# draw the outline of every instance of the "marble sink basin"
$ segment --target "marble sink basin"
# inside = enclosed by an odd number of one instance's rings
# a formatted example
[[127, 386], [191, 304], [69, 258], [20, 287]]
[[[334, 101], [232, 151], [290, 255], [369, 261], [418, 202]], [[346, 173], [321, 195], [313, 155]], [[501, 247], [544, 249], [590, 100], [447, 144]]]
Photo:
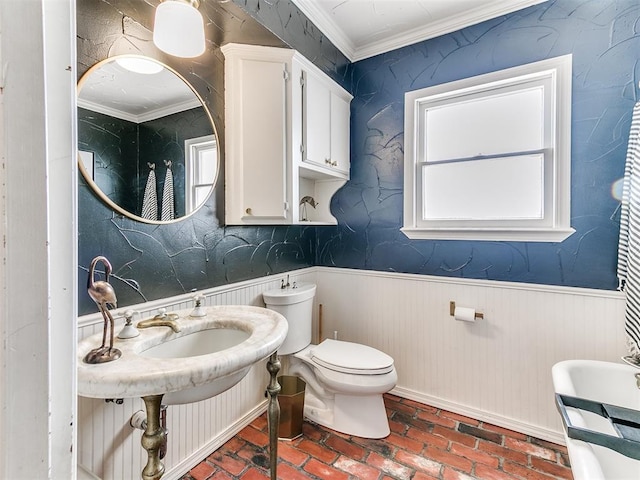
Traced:
[[122, 352], [122, 357], [115, 361], [99, 364], [87, 364], [82, 360], [88, 352], [102, 343], [102, 332], [79, 342], [77, 354], [78, 376], [78, 395], [92, 398], [129, 398], [163, 394], [162, 403], [167, 405], [197, 402], [221, 393], [239, 382], [254, 364], [268, 357], [278, 349], [285, 339], [288, 327], [285, 318], [276, 312], [261, 307], [243, 306], [214, 306], [206, 308], [207, 315], [203, 317], [189, 317], [190, 310], [173, 312], [179, 315], [177, 322], [181, 331], [176, 333], [168, 327], [162, 326], [140, 329], [140, 336], [130, 339], [115, 339], [114, 346]]
[[200, 330], [165, 341], [140, 352], [140, 356], [152, 358], [181, 358], [206, 355], [231, 348], [241, 343], [249, 338], [251, 333], [240, 329], [230, 328], [210, 328]]
[[[621, 363], [585, 360], [570, 360], [556, 363], [552, 369], [552, 375], [555, 393], [640, 411], [640, 389], [637, 385], [635, 375], [640, 373], [640, 369]], [[574, 480], [587, 480], [640, 479], [640, 460], [633, 459], [609, 448], [569, 437], [565, 427], [565, 434]], [[572, 425], [580, 428], [613, 436], [619, 436], [608, 419], [600, 415], [582, 409], [567, 407], [566, 411]]]

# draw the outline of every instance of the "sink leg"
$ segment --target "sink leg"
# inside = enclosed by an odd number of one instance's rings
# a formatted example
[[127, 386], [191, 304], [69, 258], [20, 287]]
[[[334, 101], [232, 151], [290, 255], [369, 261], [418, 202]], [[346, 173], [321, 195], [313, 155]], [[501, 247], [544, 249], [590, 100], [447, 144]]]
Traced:
[[160, 452], [166, 444], [166, 434], [160, 423], [161, 407], [161, 402], [164, 395], [154, 395], [142, 397], [146, 408], [146, 427], [141, 440], [142, 447], [147, 451], [148, 455], [147, 463], [142, 472], [142, 480], [158, 480], [163, 476], [165, 467], [160, 460]]
[[272, 354], [267, 363], [267, 369], [270, 375], [270, 381], [267, 390], [269, 396], [268, 411], [267, 410], [268, 418], [269, 442], [270, 456], [270, 475], [271, 480], [277, 480], [277, 463], [278, 455], [277, 451], [278, 441], [278, 432], [280, 417], [280, 407], [277, 398], [278, 393], [280, 392], [281, 388], [277, 380], [277, 374], [280, 369], [281, 365], [277, 352]]

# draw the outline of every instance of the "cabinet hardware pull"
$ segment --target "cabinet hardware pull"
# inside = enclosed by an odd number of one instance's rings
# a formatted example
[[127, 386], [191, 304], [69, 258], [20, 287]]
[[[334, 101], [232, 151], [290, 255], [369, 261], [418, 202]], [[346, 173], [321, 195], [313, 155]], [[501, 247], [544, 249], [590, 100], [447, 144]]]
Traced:
[[248, 208], [245, 210], [246, 214], [251, 215], [252, 215], [252, 209], [250, 208]]
[[333, 161], [330, 159], [325, 159], [325, 163], [333, 167], [337, 166], [337, 161]]

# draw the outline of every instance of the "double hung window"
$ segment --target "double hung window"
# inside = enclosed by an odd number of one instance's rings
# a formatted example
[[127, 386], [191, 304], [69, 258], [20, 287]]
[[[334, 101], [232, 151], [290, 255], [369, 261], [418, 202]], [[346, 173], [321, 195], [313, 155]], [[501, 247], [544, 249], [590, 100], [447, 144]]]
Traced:
[[405, 98], [405, 170], [404, 233], [411, 238], [431, 238], [530, 241], [561, 241], [573, 232], [570, 226], [570, 130], [571, 56], [565, 56], [406, 93]]

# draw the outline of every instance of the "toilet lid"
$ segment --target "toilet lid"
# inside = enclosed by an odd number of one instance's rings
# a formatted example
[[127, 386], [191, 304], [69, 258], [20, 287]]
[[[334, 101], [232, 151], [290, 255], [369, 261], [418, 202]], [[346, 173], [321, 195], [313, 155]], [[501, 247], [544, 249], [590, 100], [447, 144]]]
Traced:
[[393, 358], [386, 354], [371, 347], [365, 345], [349, 342], [327, 339], [311, 350], [311, 357], [314, 362], [326, 368], [340, 372], [363, 375], [384, 374], [388, 373], [393, 370]]

